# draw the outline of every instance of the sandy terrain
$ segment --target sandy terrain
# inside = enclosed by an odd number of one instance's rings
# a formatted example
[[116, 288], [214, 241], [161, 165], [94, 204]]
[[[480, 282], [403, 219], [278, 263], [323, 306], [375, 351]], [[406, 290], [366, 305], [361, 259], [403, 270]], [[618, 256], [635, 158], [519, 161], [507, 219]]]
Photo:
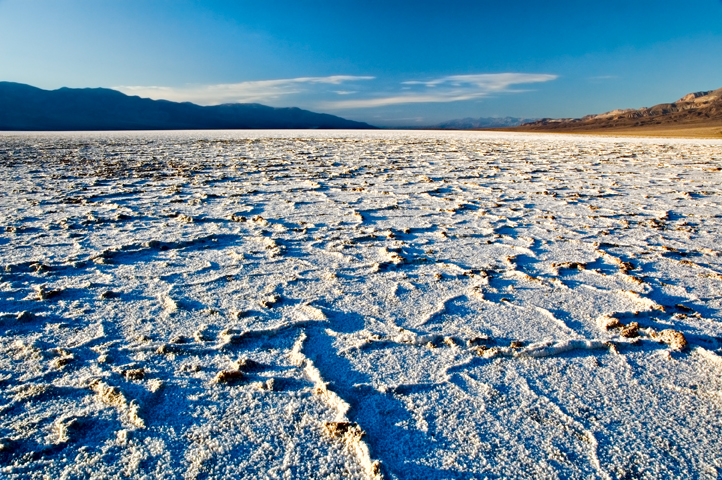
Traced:
[[0, 134], [0, 478], [81, 478], [378, 478], [401, 479], [531, 478], [720, 478], [722, 469], [722, 141], [467, 132], [252, 132]]

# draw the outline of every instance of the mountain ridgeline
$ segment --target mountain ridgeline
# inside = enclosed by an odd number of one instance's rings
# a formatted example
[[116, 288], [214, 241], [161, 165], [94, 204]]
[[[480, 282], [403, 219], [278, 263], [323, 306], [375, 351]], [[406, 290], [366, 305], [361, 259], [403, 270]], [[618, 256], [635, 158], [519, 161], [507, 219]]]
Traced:
[[129, 96], [114, 90], [102, 88], [90, 88], [78, 89], [66, 88], [50, 91], [18, 83], [0, 82], [0, 130], [13, 131], [159, 130], [216, 129], [369, 129], [374, 127], [365, 123], [348, 120], [333, 115], [316, 113], [296, 108], [275, 108], [258, 104], [226, 104], [214, 106], [201, 106], [186, 102], [182, 103]]
[[687, 94], [675, 102], [659, 104], [652, 107], [645, 107], [638, 109], [619, 109], [600, 114], [586, 116], [576, 119], [569, 118], [555, 119], [546, 118], [520, 125], [514, 130], [535, 131], [583, 132], [587, 131], [620, 130], [678, 128], [686, 128], [722, 125], [722, 88], [715, 90], [698, 92]]
[[490, 117], [472, 118], [468, 117], [464, 118], [451, 120], [441, 123], [429, 128], [436, 129], [449, 129], [456, 130], [477, 129], [490, 128], [513, 127], [536, 120], [537, 119], [509, 117]]

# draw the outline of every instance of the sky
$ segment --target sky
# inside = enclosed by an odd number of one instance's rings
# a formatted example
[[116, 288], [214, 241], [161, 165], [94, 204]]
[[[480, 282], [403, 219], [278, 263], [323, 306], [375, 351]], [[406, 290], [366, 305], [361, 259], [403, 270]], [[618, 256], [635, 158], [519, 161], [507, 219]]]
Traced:
[[637, 108], [675, 100], [689, 92], [722, 88], [722, 0], [488, 1], [297, 0], [293, 1], [107, 0], [0, 0], [0, 80], [24, 83], [47, 89], [66, 87], [105, 87], [144, 97], [211, 105], [223, 103], [260, 103], [278, 107], [295, 106], [387, 127], [428, 126], [452, 119], [468, 117], [575, 117], [622, 108]]

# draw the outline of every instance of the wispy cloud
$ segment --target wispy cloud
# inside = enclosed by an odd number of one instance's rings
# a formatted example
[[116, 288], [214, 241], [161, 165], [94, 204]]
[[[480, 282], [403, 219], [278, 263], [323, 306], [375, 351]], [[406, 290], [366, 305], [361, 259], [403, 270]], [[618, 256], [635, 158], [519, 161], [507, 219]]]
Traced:
[[402, 95], [374, 98], [367, 99], [345, 100], [324, 103], [326, 107], [339, 109], [368, 108], [403, 104], [420, 103], [440, 103], [469, 100], [483, 96], [478, 94], [456, 95], [440, 95], [426, 94], [424, 95]]
[[506, 89], [510, 86], [516, 84], [520, 84], [544, 82], [556, 79], [557, 75], [543, 74], [515, 73], [499, 73], [497, 74], [485, 74], [457, 75], [447, 76], [427, 81], [411, 81], [401, 82], [405, 85], [424, 85], [428, 87], [442, 86], [447, 85], [457, 87], [465, 87], [472, 86], [477, 87], [486, 91], [500, 91]]
[[514, 73], [500, 73], [496, 74], [454, 75], [424, 81], [418, 80], [404, 81], [398, 93], [394, 94], [380, 95], [372, 98], [354, 99], [326, 102], [324, 106], [330, 109], [368, 108], [415, 103], [436, 103], [453, 102], [477, 99], [496, 93], [511, 92], [520, 92], [510, 88], [516, 85], [546, 82], [557, 79], [558, 75], [546, 74]]
[[335, 110], [360, 109], [408, 104], [457, 102], [473, 100], [500, 93], [516, 93], [522, 91], [512, 87], [519, 85], [546, 82], [556, 79], [558, 75], [525, 73], [495, 73], [493, 74], [453, 75], [425, 80], [412, 80], [391, 84], [373, 76], [338, 75], [321, 77], [304, 77], [208, 85], [192, 85], [181, 87], [147, 86], [122, 86], [114, 88], [127, 94], [150, 98], [183, 102], [187, 101], [203, 105], [215, 105], [225, 103], [246, 103], [255, 102], [276, 105], [302, 105], [306, 107]]
[[588, 80], [595, 82], [610, 80], [614, 80], [619, 79], [619, 76], [615, 75], [597, 75], [599, 76], [594, 76], [588, 77]]
[[322, 77], [300, 77], [296, 78], [240, 82], [241, 83], [175, 87], [149, 86], [119, 86], [114, 88], [126, 94], [156, 99], [162, 99], [182, 102], [187, 101], [203, 105], [213, 105], [226, 103], [271, 102], [282, 97], [304, 93], [314, 85], [339, 85], [350, 82], [374, 80], [374, 76], [362, 76], [337, 75]]

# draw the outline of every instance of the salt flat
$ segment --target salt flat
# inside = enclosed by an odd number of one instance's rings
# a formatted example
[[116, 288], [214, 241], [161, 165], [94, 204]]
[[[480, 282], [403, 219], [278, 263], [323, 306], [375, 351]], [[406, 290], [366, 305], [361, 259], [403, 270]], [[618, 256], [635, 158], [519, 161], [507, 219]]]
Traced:
[[520, 478], [720, 478], [722, 470], [722, 141], [618, 138], [501, 133], [252, 131], [0, 135], [0, 478], [378, 478], [405, 479]]

